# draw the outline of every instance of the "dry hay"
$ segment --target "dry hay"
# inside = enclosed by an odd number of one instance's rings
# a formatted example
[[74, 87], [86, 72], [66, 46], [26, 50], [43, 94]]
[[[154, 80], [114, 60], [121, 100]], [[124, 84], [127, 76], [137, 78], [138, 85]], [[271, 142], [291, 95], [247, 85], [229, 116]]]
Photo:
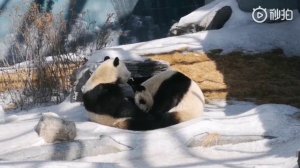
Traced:
[[207, 100], [222, 99], [252, 100], [258, 103], [274, 103], [287, 104], [300, 107], [300, 57], [285, 57], [281, 50], [275, 50], [271, 52], [251, 55], [237, 52], [221, 55], [217, 52], [206, 53], [184, 52], [178, 52], [167, 54], [153, 55], [148, 57], [154, 60], [159, 60], [169, 62], [172, 68], [185, 74], [197, 82], [203, 91]]

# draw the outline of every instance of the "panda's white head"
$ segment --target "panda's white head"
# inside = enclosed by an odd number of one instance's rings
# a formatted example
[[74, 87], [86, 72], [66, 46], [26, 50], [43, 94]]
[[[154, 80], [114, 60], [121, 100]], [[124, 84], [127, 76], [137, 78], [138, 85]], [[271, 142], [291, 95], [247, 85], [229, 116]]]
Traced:
[[153, 97], [152, 95], [144, 86], [140, 85], [135, 88], [135, 98], [134, 96], [135, 103], [142, 111], [147, 112], [152, 108], [153, 104]]
[[106, 56], [103, 61], [97, 69], [93, 72], [91, 76], [86, 83], [82, 88], [82, 92], [84, 93], [92, 89], [98, 85], [101, 84], [116, 83], [114, 84], [125, 83], [131, 78], [131, 74], [130, 72], [122, 61], [120, 61], [118, 57], [114, 58], [111, 59], [110, 57]]

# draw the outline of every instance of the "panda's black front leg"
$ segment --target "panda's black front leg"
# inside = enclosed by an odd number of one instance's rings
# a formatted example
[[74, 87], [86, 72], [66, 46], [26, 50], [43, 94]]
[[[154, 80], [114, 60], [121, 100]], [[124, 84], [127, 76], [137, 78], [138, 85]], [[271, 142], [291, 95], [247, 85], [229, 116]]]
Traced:
[[123, 96], [121, 91], [119, 87], [113, 84], [101, 84], [103, 85], [99, 86], [99, 89], [94, 91], [97, 95], [96, 104], [95, 103], [96, 108], [94, 112], [100, 114], [106, 114], [114, 117], [118, 117], [118, 113], [121, 106], [122, 108], [122, 98]]
[[159, 117], [163, 115], [168, 112], [171, 108], [171, 104], [165, 101], [165, 100], [161, 100], [159, 101], [155, 101], [152, 107], [149, 111], [148, 113], [151, 114], [156, 117]]
[[140, 131], [151, 130], [156, 129], [161, 127], [160, 121], [159, 123], [152, 115], [144, 115], [142, 116], [137, 116], [129, 118], [118, 119], [113, 125], [113, 126], [118, 128], [131, 130]]

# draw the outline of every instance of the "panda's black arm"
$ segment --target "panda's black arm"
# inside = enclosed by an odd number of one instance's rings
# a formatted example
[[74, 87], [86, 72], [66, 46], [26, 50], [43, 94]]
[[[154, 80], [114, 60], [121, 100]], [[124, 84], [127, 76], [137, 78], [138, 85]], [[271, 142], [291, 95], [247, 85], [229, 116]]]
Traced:
[[156, 118], [151, 115], [146, 115], [144, 116], [136, 116], [128, 119], [124, 121], [123, 125], [118, 127], [121, 128], [125, 128], [130, 130], [141, 131], [151, 130], [161, 128], [161, 122], [156, 119]]
[[118, 111], [120, 107], [122, 104], [122, 98], [123, 94], [120, 88], [117, 86], [113, 84], [102, 84], [97, 86], [91, 90], [83, 94], [83, 100], [85, 108], [89, 111], [92, 112], [99, 114], [107, 114], [115, 117], [118, 116]]
[[139, 116], [145, 114], [142, 110], [140, 110], [136, 104], [135, 105], [134, 99], [129, 97], [129, 98], [127, 97], [125, 98], [124, 98], [121, 105], [120, 106], [118, 117], [118, 118], [129, 117]]
[[112, 84], [102, 84], [101, 90], [98, 95], [97, 100], [98, 98], [98, 107], [106, 114], [108, 114], [114, 117], [118, 117], [119, 115], [120, 108], [122, 108], [122, 104], [124, 97], [123, 93], [121, 89], [118, 85]]
[[154, 115], [155, 116], [159, 117], [164, 114], [167, 113], [168, 113], [168, 111], [177, 105], [181, 99], [182, 98], [178, 98], [179, 95], [175, 92], [170, 92], [166, 90], [159, 90], [158, 94], [155, 95], [154, 99], [154, 103], [152, 107], [149, 112], [149, 113]]
[[180, 121], [176, 113], [167, 113], [160, 115], [159, 119], [158, 116], [154, 116], [148, 113], [143, 113], [146, 115], [142, 116], [137, 116], [127, 119], [116, 124], [115, 126], [120, 128], [138, 131], [142, 131], [151, 130], [162, 128], [174, 125], [179, 123]]
[[160, 116], [162, 114], [168, 113], [172, 108], [178, 105], [188, 91], [191, 85], [191, 80], [183, 74], [179, 73], [175, 73], [173, 76], [166, 80], [161, 84], [154, 97], [153, 96], [154, 103], [149, 113]]

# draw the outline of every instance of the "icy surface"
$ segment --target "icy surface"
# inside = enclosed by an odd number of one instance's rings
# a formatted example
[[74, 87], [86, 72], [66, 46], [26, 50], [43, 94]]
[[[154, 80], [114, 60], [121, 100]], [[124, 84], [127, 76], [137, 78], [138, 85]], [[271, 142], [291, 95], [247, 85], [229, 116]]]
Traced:
[[[98, 139], [101, 135], [105, 135], [109, 136], [118, 142], [133, 148], [132, 150], [112, 154], [108, 154], [81, 158], [79, 163], [86, 166], [96, 166], [89, 163], [90, 162], [104, 163], [97, 166], [102, 166], [141, 167], [160, 167], [164, 166], [169, 167], [177, 166], [184, 167], [260, 167], [277, 167], [286, 168], [296, 166], [296, 153], [300, 148], [299, 137], [300, 139], [300, 121], [293, 117], [295, 113], [300, 113], [299, 109], [290, 106], [273, 104], [257, 105], [252, 103], [235, 101], [230, 102], [220, 101], [212, 102], [206, 105], [204, 117], [163, 129], [144, 132], [137, 132], [112, 128], [87, 121], [85, 111], [80, 103], [70, 103], [66, 101], [58, 105], [40, 108], [8, 114], [9, 117], [14, 115], [15, 119], [0, 125], [0, 130], [1, 134], [0, 139], [0, 155], [11, 152], [35, 146], [45, 145], [45, 142], [37, 136], [33, 129], [43, 112], [53, 112], [69, 120], [75, 121], [78, 129], [76, 140], [93, 139]], [[225, 135], [256, 135], [273, 136], [278, 138], [272, 139], [265, 139], [252, 142], [216, 146], [208, 148], [200, 147], [188, 148], [186, 144], [196, 136], [207, 132]], [[48, 161], [42, 162], [11, 162], [7, 161], [0, 165], [5, 167], [16, 166], [23, 167], [35, 165], [59, 167], [60, 165], [77, 166], [77, 162], [52, 162]]]

